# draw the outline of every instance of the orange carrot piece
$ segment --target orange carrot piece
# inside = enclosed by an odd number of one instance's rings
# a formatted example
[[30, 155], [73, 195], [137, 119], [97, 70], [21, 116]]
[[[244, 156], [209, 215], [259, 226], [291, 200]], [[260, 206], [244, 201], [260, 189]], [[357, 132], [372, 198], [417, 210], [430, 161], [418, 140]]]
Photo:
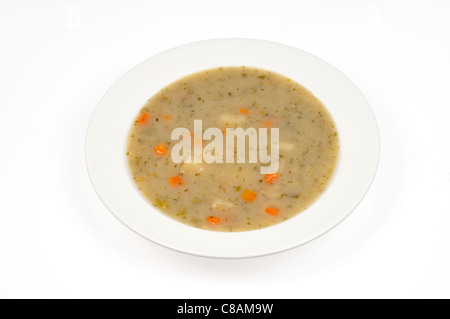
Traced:
[[180, 176], [177, 175], [171, 178], [169, 178], [169, 182], [172, 187], [177, 188], [184, 185], [183, 181]]
[[241, 108], [240, 111], [242, 114], [247, 114], [250, 112], [245, 108]]
[[272, 174], [267, 174], [265, 177], [265, 182], [268, 183], [272, 183], [276, 181], [278, 177], [278, 174], [276, 173]]
[[163, 115], [163, 117], [162, 115], [163, 119], [167, 120], [171, 120], [172, 118], [172, 116], [168, 115]]
[[196, 139], [194, 133], [189, 134], [191, 135], [191, 143], [194, 144], [201, 144], [202, 142], [202, 140], [197, 138]]
[[279, 209], [277, 208], [271, 207], [269, 207], [264, 210], [269, 214], [273, 216], [275, 216], [279, 213]]
[[212, 216], [211, 216], [206, 219], [209, 223], [210, 223], [214, 225], [216, 225], [220, 223], [220, 218]]
[[265, 126], [270, 127], [274, 126], [273, 125], [273, 122], [271, 121], [265, 121], [263, 122]]
[[164, 143], [161, 143], [157, 145], [154, 148], [154, 152], [158, 155], [163, 156], [167, 154], [167, 148]]
[[258, 195], [254, 192], [250, 190], [247, 189], [243, 192], [242, 197], [243, 199], [251, 203], [252, 202], [254, 201], [257, 196]]
[[148, 123], [150, 119], [149, 115], [147, 113], [143, 113], [140, 117], [137, 122], [142, 125], [144, 125]]

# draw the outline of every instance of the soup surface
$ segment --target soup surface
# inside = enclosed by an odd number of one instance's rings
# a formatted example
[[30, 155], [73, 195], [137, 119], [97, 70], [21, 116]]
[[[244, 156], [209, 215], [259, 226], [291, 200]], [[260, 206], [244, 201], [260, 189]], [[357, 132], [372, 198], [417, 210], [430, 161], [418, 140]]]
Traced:
[[[333, 119], [323, 104], [301, 85], [277, 73], [251, 67], [224, 67], [204, 71], [187, 76], [165, 87], [147, 102], [132, 125], [127, 148], [127, 156], [131, 175], [141, 193], [157, 208], [174, 219], [198, 228], [220, 231], [247, 231], [267, 227], [291, 218], [308, 208], [327, 187], [335, 170], [339, 153], [339, 138]], [[259, 161], [250, 163], [251, 139], [247, 138], [245, 163], [225, 162], [227, 135], [231, 128], [255, 128], [257, 133], [262, 129], [267, 129], [269, 155], [271, 148], [271, 132], [278, 128], [279, 143], [273, 144], [279, 148], [279, 166], [277, 171], [267, 174], [261, 173], [261, 168], [270, 165]], [[173, 160], [172, 152], [180, 141], [172, 139], [172, 132], [177, 128], [185, 128], [191, 132], [189, 137], [192, 148], [191, 156], [180, 163]], [[223, 163], [193, 163], [194, 150], [196, 146], [202, 150], [223, 136], [222, 149], [211, 153], [224, 156]], [[201, 134], [208, 128], [219, 128], [221, 133], [208, 140], [194, 133], [194, 120], [202, 120]], [[261, 143], [257, 147], [259, 155]]]

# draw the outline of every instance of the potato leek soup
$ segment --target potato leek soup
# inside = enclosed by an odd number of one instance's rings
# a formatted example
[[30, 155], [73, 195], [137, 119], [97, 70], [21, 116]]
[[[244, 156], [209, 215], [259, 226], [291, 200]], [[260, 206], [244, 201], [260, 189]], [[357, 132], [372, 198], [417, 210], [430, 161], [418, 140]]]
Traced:
[[139, 113], [131, 128], [127, 149], [127, 156], [131, 175], [139, 190], [155, 207], [177, 220], [198, 228], [220, 231], [247, 231], [271, 226], [295, 216], [309, 207], [327, 187], [335, 170], [339, 153], [339, 139], [333, 119], [322, 103], [308, 90], [289, 78], [270, 71], [249, 67], [224, 67], [204, 71], [184, 77], [164, 88], [149, 100]]

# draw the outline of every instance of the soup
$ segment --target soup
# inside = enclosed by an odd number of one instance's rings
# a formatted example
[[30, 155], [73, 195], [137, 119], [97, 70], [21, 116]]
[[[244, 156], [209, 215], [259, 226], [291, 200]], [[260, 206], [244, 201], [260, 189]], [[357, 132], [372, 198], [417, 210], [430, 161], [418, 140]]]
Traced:
[[[339, 153], [339, 138], [333, 119], [323, 104], [306, 88], [284, 76], [271, 71], [250, 67], [223, 67], [203, 71], [185, 77], [169, 85], [148, 100], [132, 124], [127, 147], [127, 157], [131, 175], [138, 189], [147, 200], [165, 214], [188, 225], [208, 230], [223, 231], [249, 231], [274, 225], [295, 216], [309, 207], [327, 187], [335, 170]], [[247, 133], [239, 143], [238, 132]]]

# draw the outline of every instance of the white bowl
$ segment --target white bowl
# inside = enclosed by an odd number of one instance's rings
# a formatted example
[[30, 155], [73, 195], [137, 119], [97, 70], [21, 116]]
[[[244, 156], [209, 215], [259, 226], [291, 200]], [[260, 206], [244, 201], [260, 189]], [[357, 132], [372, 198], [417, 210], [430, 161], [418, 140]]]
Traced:
[[[353, 83], [334, 67], [313, 55], [292, 47], [267, 41], [247, 39], [216, 39], [188, 44], [166, 51], [143, 62], [131, 70], [116, 82], [105, 95], [94, 112], [87, 134], [86, 149], [86, 159], [88, 171], [95, 190], [104, 203], [118, 219], [135, 232], [154, 242], [181, 252], [208, 257], [233, 258], [261, 256], [289, 249], [310, 241], [331, 229], [351, 213], [367, 192], [375, 175], [379, 159], [379, 136], [376, 121], [367, 101]], [[207, 231], [188, 226], [176, 221], [157, 210], [140, 194], [130, 177], [126, 159], [126, 144], [131, 124], [138, 112], [148, 99], [165, 86], [186, 75], [218, 66], [250, 66], [275, 71], [296, 81], [307, 88], [324, 103], [334, 118], [339, 132], [341, 147], [339, 162], [334, 176], [329, 186], [319, 199], [305, 211], [290, 219], [275, 226], [253, 231], [232, 233]]]

